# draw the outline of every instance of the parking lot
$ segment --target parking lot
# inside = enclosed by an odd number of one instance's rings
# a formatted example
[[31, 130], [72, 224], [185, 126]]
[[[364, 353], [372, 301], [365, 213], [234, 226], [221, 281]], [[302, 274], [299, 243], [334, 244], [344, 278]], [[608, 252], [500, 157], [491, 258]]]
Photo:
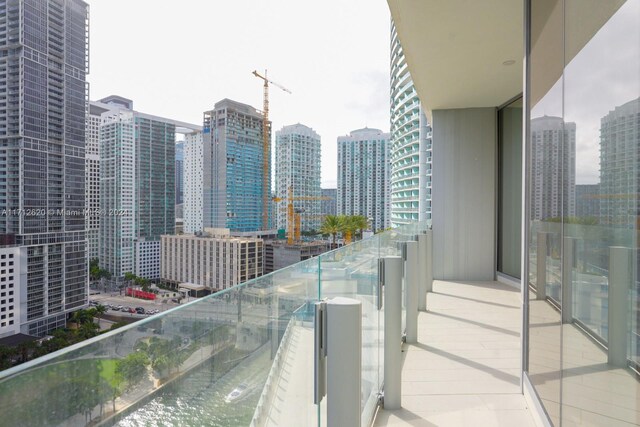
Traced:
[[[179, 303], [173, 301], [172, 298], [164, 298], [151, 301], [110, 293], [102, 293], [91, 295], [90, 300], [107, 307], [108, 309], [107, 313], [113, 315], [128, 316], [141, 318], [146, 317], [150, 314], [154, 314], [168, 310], [179, 305]], [[134, 309], [138, 307], [144, 308], [144, 314], [134, 313], [129, 313], [126, 309]], [[125, 309], [115, 309], [111, 307], [118, 307], [121, 306]]]

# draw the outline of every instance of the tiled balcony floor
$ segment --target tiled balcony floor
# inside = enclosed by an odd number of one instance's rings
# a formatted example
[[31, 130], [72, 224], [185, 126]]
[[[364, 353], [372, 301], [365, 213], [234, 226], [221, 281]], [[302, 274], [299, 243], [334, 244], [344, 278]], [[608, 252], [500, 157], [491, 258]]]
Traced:
[[469, 283], [434, 281], [434, 292], [427, 296], [427, 312], [420, 312], [418, 319], [418, 344], [405, 345], [402, 373], [402, 410], [379, 410], [374, 426], [511, 426], [526, 427], [535, 425], [524, 397], [520, 392], [520, 327], [521, 323], [520, 292], [514, 288], [495, 282], [473, 282]]

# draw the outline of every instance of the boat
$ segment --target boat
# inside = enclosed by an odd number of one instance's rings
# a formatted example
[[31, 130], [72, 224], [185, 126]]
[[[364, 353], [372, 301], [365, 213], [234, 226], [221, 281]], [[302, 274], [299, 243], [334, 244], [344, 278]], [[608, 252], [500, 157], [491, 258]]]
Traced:
[[226, 397], [225, 400], [226, 403], [231, 403], [240, 399], [244, 396], [248, 388], [247, 384], [243, 383], [234, 388]]

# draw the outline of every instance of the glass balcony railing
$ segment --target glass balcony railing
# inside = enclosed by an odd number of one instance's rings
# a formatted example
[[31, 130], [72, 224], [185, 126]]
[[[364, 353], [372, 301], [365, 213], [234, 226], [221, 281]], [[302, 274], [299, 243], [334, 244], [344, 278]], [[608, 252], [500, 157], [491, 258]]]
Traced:
[[412, 223], [401, 228], [388, 231], [179, 307], [0, 373], [0, 426], [99, 426], [195, 425], [204, 426], [319, 425], [326, 424], [326, 398], [320, 406], [313, 403], [314, 303], [322, 299], [340, 296], [356, 299], [362, 303], [362, 363], [361, 406], [363, 423], [371, 422], [382, 389], [384, 340], [382, 311], [377, 309], [378, 259], [390, 255], [400, 255], [398, 242], [408, 240], [426, 228], [426, 224]]
[[[634, 276], [638, 268], [635, 253], [637, 234], [635, 230], [607, 226], [584, 224], [563, 224], [552, 222], [534, 222], [532, 229], [532, 244], [530, 248], [530, 282], [535, 287], [544, 286], [540, 293], [558, 310], [563, 312], [563, 323], [571, 322], [578, 325], [589, 335], [605, 347], [609, 348], [611, 296], [611, 266], [615, 261], [611, 254], [613, 248], [621, 248], [628, 252], [628, 263], [624, 264], [630, 273], [626, 286], [624, 300], [627, 307], [618, 307], [618, 311], [624, 310], [628, 319], [623, 328], [626, 334], [626, 343], [627, 358], [630, 364], [637, 369], [640, 364], [640, 329], [638, 325], [640, 317], [640, 307], [637, 303], [640, 286], [640, 280]], [[537, 275], [540, 270], [538, 262], [546, 272], [546, 280], [538, 280]], [[563, 303], [563, 296], [570, 299], [570, 303]], [[546, 256], [537, 252], [541, 250], [546, 251]], [[540, 238], [543, 243], [538, 247]]]

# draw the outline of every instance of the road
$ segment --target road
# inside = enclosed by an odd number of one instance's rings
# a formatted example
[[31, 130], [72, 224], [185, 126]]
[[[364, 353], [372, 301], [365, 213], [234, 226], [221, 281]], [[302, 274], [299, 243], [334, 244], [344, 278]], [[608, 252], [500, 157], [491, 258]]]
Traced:
[[[91, 295], [90, 300], [95, 301], [103, 305], [107, 304], [114, 305], [120, 305], [133, 308], [138, 307], [143, 307], [145, 311], [154, 310], [165, 311], [180, 305], [173, 302], [169, 299], [149, 301], [136, 298], [109, 293], [101, 293], [96, 295]], [[108, 310], [109, 314], [118, 315], [122, 315], [126, 313], [120, 311]], [[129, 314], [133, 317], [143, 318], [147, 315]]]

